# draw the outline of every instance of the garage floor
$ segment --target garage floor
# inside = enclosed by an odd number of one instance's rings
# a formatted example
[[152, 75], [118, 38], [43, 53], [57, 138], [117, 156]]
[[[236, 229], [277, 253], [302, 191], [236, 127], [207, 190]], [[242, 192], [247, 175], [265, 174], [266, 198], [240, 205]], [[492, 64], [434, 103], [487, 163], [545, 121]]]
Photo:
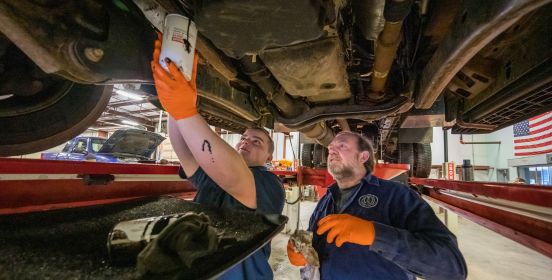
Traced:
[[[461, 250], [468, 265], [468, 279], [478, 280], [499, 279], [543, 279], [552, 279], [552, 260], [538, 253], [470, 221], [459, 218], [457, 236]], [[291, 266], [287, 260], [286, 247], [289, 235], [282, 233], [272, 240], [272, 254], [269, 261], [274, 271], [274, 279], [283, 280], [299, 279], [298, 268]], [[311, 212], [317, 203], [305, 201], [301, 203], [301, 227], [306, 229]]]

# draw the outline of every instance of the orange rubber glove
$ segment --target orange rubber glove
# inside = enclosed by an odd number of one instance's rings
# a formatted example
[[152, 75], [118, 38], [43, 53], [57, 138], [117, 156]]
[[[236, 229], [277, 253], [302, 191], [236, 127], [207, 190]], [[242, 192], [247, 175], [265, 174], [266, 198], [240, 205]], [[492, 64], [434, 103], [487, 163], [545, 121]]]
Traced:
[[307, 263], [305, 258], [302, 253], [298, 252], [295, 251], [295, 248], [291, 240], [288, 241], [287, 250], [288, 258], [291, 264], [295, 266], [305, 266]]
[[325, 217], [318, 222], [317, 234], [321, 235], [327, 232], [327, 243], [333, 243], [335, 238], [335, 246], [340, 247], [346, 242], [362, 245], [370, 245], [374, 242], [375, 236], [375, 229], [372, 222], [347, 214], [333, 214]]
[[197, 109], [197, 94], [196, 81], [198, 57], [197, 52], [194, 57], [193, 68], [191, 81], [187, 81], [176, 65], [171, 61], [166, 61], [169, 69], [169, 73], [159, 64], [159, 60], [161, 49], [161, 42], [160, 38], [155, 41], [155, 46], [151, 66], [156, 89], [159, 99], [164, 109], [176, 120], [183, 119], [198, 114]]

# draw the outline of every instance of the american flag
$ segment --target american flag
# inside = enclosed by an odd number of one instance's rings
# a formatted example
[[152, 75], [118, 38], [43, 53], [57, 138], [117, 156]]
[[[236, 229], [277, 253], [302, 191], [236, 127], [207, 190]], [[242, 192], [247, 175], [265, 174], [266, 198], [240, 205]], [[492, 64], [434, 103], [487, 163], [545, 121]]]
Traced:
[[549, 153], [552, 153], [552, 111], [551, 111], [518, 123], [513, 126], [514, 134], [514, 152], [515, 156], [525, 156]]

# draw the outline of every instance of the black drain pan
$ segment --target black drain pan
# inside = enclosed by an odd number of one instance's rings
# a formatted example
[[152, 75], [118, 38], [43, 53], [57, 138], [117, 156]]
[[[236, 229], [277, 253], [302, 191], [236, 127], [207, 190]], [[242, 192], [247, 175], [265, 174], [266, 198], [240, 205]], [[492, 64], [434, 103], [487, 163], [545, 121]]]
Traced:
[[269, 242], [275, 235], [281, 231], [287, 221], [287, 217], [280, 215], [259, 215], [252, 212], [214, 209], [172, 197], [164, 197], [156, 199], [145, 200], [102, 206], [60, 210], [18, 215], [0, 216], [0, 279], [135, 279], [140, 278], [134, 265], [135, 259], [128, 260], [131, 265], [122, 266], [110, 263], [106, 246], [108, 234], [114, 225], [122, 221], [187, 212], [202, 212], [208, 215], [214, 227], [222, 232], [226, 240], [236, 239], [222, 250], [198, 260], [193, 267], [178, 275], [183, 279], [209, 279], [214, 278], [241, 261]]

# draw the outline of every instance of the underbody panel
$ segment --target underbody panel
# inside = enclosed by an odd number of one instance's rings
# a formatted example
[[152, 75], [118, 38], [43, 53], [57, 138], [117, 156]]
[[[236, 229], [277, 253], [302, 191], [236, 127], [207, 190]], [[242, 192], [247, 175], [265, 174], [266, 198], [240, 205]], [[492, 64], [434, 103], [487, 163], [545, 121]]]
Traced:
[[[5, 24], [0, 27], [0, 121], [22, 115], [32, 114], [55, 105], [57, 100], [74, 98], [63, 81], [92, 84], [99, 87], [117, 83], [134, 83], [151, 84], [150, 66], [152, 43], [166, 13], [178, 13], [194, 19], [199, 31], [197, 45], [201, 66], [198, 71], [199, 111], [211, 124], [239, 132], [252, 125], [273, 127], [275, 121], [289, 129], [298, 130], [321, 143], [328, 144], [337, 132], [347, 129], [369, 134], [380, 142], [379, 149], [383, 149], [389, 158], [396, 158], [399, 128], [423, 128], [439, 126], [452, 129], [454, 133], [488, 133], [545, 111], [552, 105], [551, 81], [552, 29], [550, 23], [551, 0], [441, 1], [384, 0], [314, 1], [222, 1], [124, 0], [118, 1], [94, 0], [57, 2], [56, 1], [0, 1], [0, 17]], [[159, 106], [153, 90], [151, 100]], [[71, 131], [76, 133], [83, 128], [79, 126]], [[429, 109], [437, 103], [440, 110]], [[66, 139], [74, 136], [65, 136], [51, 139]], [[33, 134], [32, 126], [27, 133]]]

